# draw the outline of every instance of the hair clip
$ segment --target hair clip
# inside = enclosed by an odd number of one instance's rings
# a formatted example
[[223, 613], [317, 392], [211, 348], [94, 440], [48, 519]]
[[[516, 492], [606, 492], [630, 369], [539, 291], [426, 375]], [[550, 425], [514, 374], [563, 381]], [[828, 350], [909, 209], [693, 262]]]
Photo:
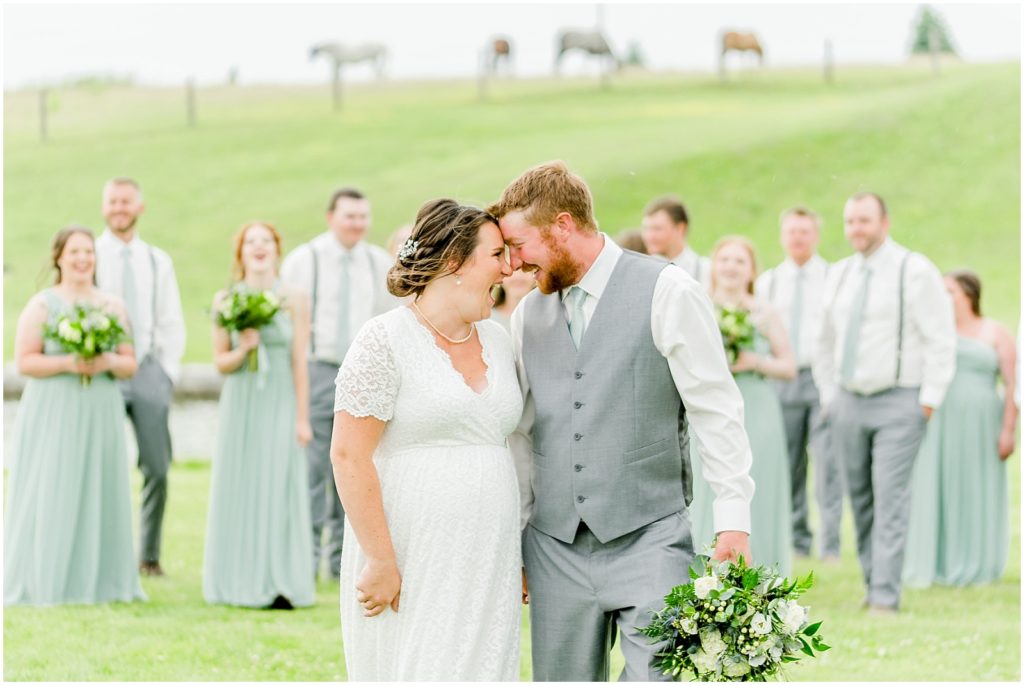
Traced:
[[401, 249], [398, 252], [397, 256], [399, 260], [403, 260], [411, 256], [415, 252], [418, 247], [418, 241], [408, 239], [403, 245]]

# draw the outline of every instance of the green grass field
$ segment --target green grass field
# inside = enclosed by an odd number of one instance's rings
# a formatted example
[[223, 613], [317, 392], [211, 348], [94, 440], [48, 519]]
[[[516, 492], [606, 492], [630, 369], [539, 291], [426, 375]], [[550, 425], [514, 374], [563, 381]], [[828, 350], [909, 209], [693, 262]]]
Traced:
[[[49, 240], [60, 226], [75, 221], [100, 229], [99, 193], [106, 178], [126, 173], [142, 180], [148, 209], [140, 224], [144, 237], [169, 251], [175, 261], [189, 330], [187, 361], [209, 362], [210, 346], [204, 308], [228, 276], [233, 231], [250, 218], [276, 222], [291, 247], [323, 230], [323, 206], [335, 186], [353, 183], [373, 199], [376, 243], [411, 218], [422, 201], [443, 194], [479, 204], [494, 199], [508, 181], [531, 164], [560, 157], [584, 175], [594, 191], [598, 220], [610, 234], [639, 224], [641, 209], [649, 198], [670, 190], [683, 196], [692, 214], [692, 243], [705, 254], [724, 233], [744, 233], [756, 241], [765, 264], [780, 260], [776, 223], [780, 210], [801, 201], [825, 216], [822, 253], [832, 259], [848, 254], [841, 228], [842, 203], [854, 190], [873, 189], [888, 198], [896, 239], [932, 257], [941, 269], [972, 265], [985, 280], [985, 312], [1015, 329], [1020, 311], [1020, 72], [1017, 64], [951, 67], [935, 79], [922, 67], [840, 70], [838, 85], [826, 88], [815, 73], [775, 72], [744, 76], [723, 87], [707, 76], [632, 75], [605, 92], [582, 80], [499, 82], [487, 103], [478, 103], [472, 83], [394, 84], [350, 88], [344, 113], [332, 116], [326, 88], [225, 88], [199, 91], [199, 127], [186, 129], [183, 93], [156, 89], [63, 91], [53, 98], [49, 143], [38, 143], [33, 93], [5, 93], [5, 359], [11, 359], [14, 323], [21, 307], [44, 282]], [[142, 581], [151, 601], [144, 605], [11, 609], [4, 612], [4, 677], [11, 680], [333, 680], [344, 677], [336, 585], [320, 584], [316, 608], [289, 613], [206, 607], [201, 596], [201, 567], [209, 482], [208, 465], [181, 461], [172, 470], [164, 553], [169, 578]], [[789, 672], [791, 680], [1020, 680], [1019, 455], [1010, 460], [1012, 543], [1006, 576], [993, 586], [907, 591], [899, 617], [871, 620], [857, 608], [863, 594], [847, 515], [842, 564], [836, 568], [798, 560], [797, 573], [815, 570], [819, 582], [806, 598], [834, 650]], [[524, 616], [522, 676], [530, 677], [528, 622]]]
[[[170, 498], [166, 515], [164, 562], [168, 577], [142, 580], [150, 602], [92, 607], [7, 608], [4, 613], [4, 678], [8, 680], [338, 680], [344, 677], [337, 584], [321, 582], [315, 608], [284, 612], [206, 606], [202, 597], [202, 562], [210, 473], [207, 462], [179, 462], [171, 469]], [[904, 591], [903, 612], [894, 618], [872, 619], [858, 609], [863, 590], [854, 550], [851, 517], [846, 511], [841, 566], [825, 566], [814, 561], [797, 560], [795, 570], [800, 576], [813, 569], [818, 583], [804, 598], [833, 648], [818, 659], [790, 667], [787, 678], [802, 681], [915, 680], [1020, 680], [1020, 614], [1019, 455], [1010, 459], [1011, 543], [1008, 571], [997, 584], [967, 588], [937, 588]], [[523, 680], [531, 679], [528, 619], [524, 610], [521, 671]], [[615, 650], [612, 675], [617, 676], [623, 662]], [[136, 472], [132, 480], [136, 501], [141, 480]]]
[[209, 361], [211, 354], [205, 308], [228, 277], [233, 232], [245, 221], [258, 217], [278, 224], [290, 248], [323, 230], [326, 199], [339, 184], [356, 184], [366, 190], [374, 206], [373, 240], [381, 243], [427, 199], [444, 195], [479, 204], [495, 199], [506, 183], [531, 164], [562, 157], [591, 183], [601, 228], [612, 233], [638, 224], [645, 201], [670, 190], [683, 196], [692, 214], [692, 244], [705, 254], [720, 235], [742, 232], [756, 241], [765, 264], [778, 262], [777, 217], [783, 207], [807, 202], [826, 217], [821, 252], [832, 260], [848, 254], [841, 227], [842, 202], [854, 191], [871, 188], [888, 198], [895, 238], [931, 257], [943, 269], [967, 265], [977, 269], [985, 281], [985, 310], [1014, 329], [1019, 315], [1020, 141], [1020, 65], [952, 66], [933, 79], [925, 67], [844, 70], [833, 88], [823, 85], [818, 74], [800, 71], [747, 74], [722, 87], [710, 76], [632, 75], [605, 92], [584, 80], [500, 82], [487, 103], [478, 103], [473, 83], [397, 84], [350, 87], [344, 113], [332, 115], [326, 88], [265, 87], [199, 90], [197, 129], [186, 128], [183, 92], [165, 89], [64, 90], [52, 96], [49, 143], [38, 142], [35, 93], [5, 93], [5, 360], [13, 355], [13, 324], [24, 302], [45, 282], [49, 242], [55, 230], [73, 220], [101, 230], [100, 189], [107, 178], [125, 173], [141, 180], [148, 209], [139, 226], [144, 238], [166, 249], [175, 260], [188, 326], [187, 361]]

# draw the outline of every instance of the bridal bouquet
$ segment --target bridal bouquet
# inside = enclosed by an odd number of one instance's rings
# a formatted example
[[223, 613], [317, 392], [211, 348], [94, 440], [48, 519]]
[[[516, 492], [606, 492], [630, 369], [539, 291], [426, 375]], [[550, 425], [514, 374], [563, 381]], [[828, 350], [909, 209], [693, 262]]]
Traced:
[[753, 344], [755, 329], [749, 318], [749, 312], [743, 309], [718, 308], [718, 323], [730, 364], [735, 364], [741, 350]]
[[[216, 324], [229, 331], [239, 332], [248, 328], [258, 329], [270, 323], [281, 307], [282, 303], [279, 297], [272, 291], [255, 290], [239, 282], [233, 286], [219, 304], [214, 314]], [[258, 371], [258, 358], [256, 350], [250, 350], [248, 354], [248, 367], [250, 371]]]
[[795, 600], [813, 584], [813, 573], [794, 582], [780, 577], [774, 568], [762, 566], [747, 567], [742, 558], [735, 562], [715, 562], [700, 554], [690, 569], [692, 583], [674, 587], [665, 599], [665, 607], [654, 614], [652, 624], [639, 629], [654, 642], [665, 642], [665, 648], [656, 655], [655, 666], [678, 681], [693, 679], [700, 681], [764, 681], [781, 675], [783, 664], [798, 661], [802, 654], [812, 657], [830, 648], [817, 633], [822, 622], [808, 624], [808, 609]]
[[[129, 340], [127, 333], [116, 316], [93, 305], [81, 303], [74, 305], [71, 312], [57, 316], [55, 321], [44, 325], [43, 338], [57, 342], [63, 350], [85, 360], [91, 360], [106, 352], [115, 351], [118, 345]], [[83, 388], [91, 383], [91, 376], [82, 374], [80, 377]]]

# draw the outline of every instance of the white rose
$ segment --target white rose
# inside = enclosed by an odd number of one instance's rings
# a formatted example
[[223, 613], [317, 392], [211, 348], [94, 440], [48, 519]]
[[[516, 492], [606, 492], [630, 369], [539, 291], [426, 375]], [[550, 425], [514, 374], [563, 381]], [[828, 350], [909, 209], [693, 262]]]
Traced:
[[279, 303], [279, 300], [277, 296], [274, 292], [270, 291], [265, 291], [264, 296], [267, 302], [276, 307]]
[[701, 645], [705, 652], [713, 656], [717, 656], [726, 650], [727, 646], [717, 628], [713, 626], [706, 626], [699, 630]]
[[708, 654], [702, 649], [698, 648], [697, 651], [690, 655], [690, 658], [698, 672], [702, 674], [715, 671], [717, 659], [716, 657]]
[[748, 662], [750, 666], [757, 667], [763, 665], [767, 659], [766, 655], [762, 653], [758, 653], [748, 658]]
[[684, 618], [680, 620], [680, 627], [685, 633], [693, 635], [698, 633], [696, 623], [692, 618]]
[[719, 589], [720, 585], [717, 576], [713, 575], [703, 576], [694, 580], [694, 584], [695, 594], [698, 599], [706, 599], [711, 591]]
[[755, 633], [761, 635], [766, 635], [770, 633], [772, 629], [771, 621], [762, 613], [758, 612], [751, 619], [749, 628]]
[[779, 616], [783, 623], [786, 631], [790, 633], [795, 633], [804, 625], [807, 615], [807, 610], [796, 602], [791, 600], [786, 603], [785, 606], [780, 607]]

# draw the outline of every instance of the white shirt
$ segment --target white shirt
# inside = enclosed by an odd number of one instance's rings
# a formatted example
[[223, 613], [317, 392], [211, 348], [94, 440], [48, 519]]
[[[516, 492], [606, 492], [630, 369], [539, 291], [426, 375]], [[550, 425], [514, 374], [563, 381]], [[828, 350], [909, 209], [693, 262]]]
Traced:
[[[808, 368], [812, 366], [820, 329], [822, 299], [826, 277], [829, 270], [829, 263], [816, 253], [801, 267], [789, 257], [778, 266], [763, 273], [756, 280], [755, 291], [757, 296], [770, 302], [779, 313], [792, 343], [796, 347], [798, 368]], [[795, 298], [797, 282], [802, 273], [802, 279], [799, 330], [799, 342], [793, 336]]]
[[398, 300], [387, 291], [386, 276], [395, 259], [381, 248], [361, 241], [348, 251], [329, 230], [293, 250], [282, 263], [281, 277], [284, 282], [302, 290], [312, 297], [314, 268], [313, 255], [315, 250], [317, 260], [315, 272], [317, 276], [315, 310], [311, 311], [312, 321], [311, 358], [338, 363], [343, 360], [336, 358], [337, 319], [341, 305], [339, 271], [344, 256], [350, 252], [349, 277], [349, 299], [348, 303], [350, 340], [354, 338], [367, 320], [398, 305]]
[[[655, 346], [667, 360], [672, 377], [686, 410], [690, 426], [695, 435], [704, 477], [715, 494], [713, 513], [716, 532], [727, 530], [750, 532], [750, 506], [755, 486], [749, 475], [752, 459], [749, 443], [744, 429], [743, 400], [728, 367], [720, 333], [710, 300], [698, 283], [681, 269], [669, 265], [659, 274], [652, 300], [651, 327]], [[530, 482], [532, 459], [532, 429], [536, 410], [527, 379], [522, 357], [523, 307], [521, 302], [513, 312], [511, 325], [514, 354], [524, 399], [524, 415], [510, 442], [520, 487], [522, 510], [521, 524], [525, 527], [532, 510], [533, 494]], [[585, 327], [589, 323], [623, 249], [603, 232], [604, 248], [578, 285], [587, 293], [583, 305]], [[567, 288], [562, 294], [568, 315]]]
[[[140, 362], [147, 354], [152, 354], [174, 384], [180, 378], [181, 362], [185, 349], [186, 333], [180, 296], [171, 258], [163, 251], [146, 243], [136, 234], [127, 244], [107, 229], [97, 239], [95, 244], [97, 259], [96, 275], [98, 288], [124, 299], [123, 276], [123, 251], [126, 246], [130, 250], [132, 269], [135, 283], [134, 296], [137, 321], [131, 321], [131, 331], [136, 357]], [[154, 280], [156, 284], [156, 312], [153, 311], [153, 290]], [[150, 255], [151, 249], [157, 272], [155, 280]]]
[[710, 287], [711, 265], [710, 258], [699, 256], [688, 244], [681, 253], [669, 261], [683, 269], [687, 273], [701, 284], [707, 292]]
[[897, 355], [900, 312], [900, 271], [907, 249], [888, 238], [869, 258], [858, 253], [835, 264], [831, 269], [826, 281], [818, 351], [813, 367], [813, 374], [820, 393], [822, 406], [827, 406], [838, 391], [847, 327], [853, 302], [859, 291], [868, 267], [872, 272], [860, 333], [854, 374], [846, 390], [867, 396], [894, 387], [920, 388], [919, 402], [934, 409], [940, 405], [955, 373], [956, 353], [956, 334], [952, 304], [939, 271], [931, 261], [917, 252], [907, 259], [904, 278], [902, 363], [897, 381]]

